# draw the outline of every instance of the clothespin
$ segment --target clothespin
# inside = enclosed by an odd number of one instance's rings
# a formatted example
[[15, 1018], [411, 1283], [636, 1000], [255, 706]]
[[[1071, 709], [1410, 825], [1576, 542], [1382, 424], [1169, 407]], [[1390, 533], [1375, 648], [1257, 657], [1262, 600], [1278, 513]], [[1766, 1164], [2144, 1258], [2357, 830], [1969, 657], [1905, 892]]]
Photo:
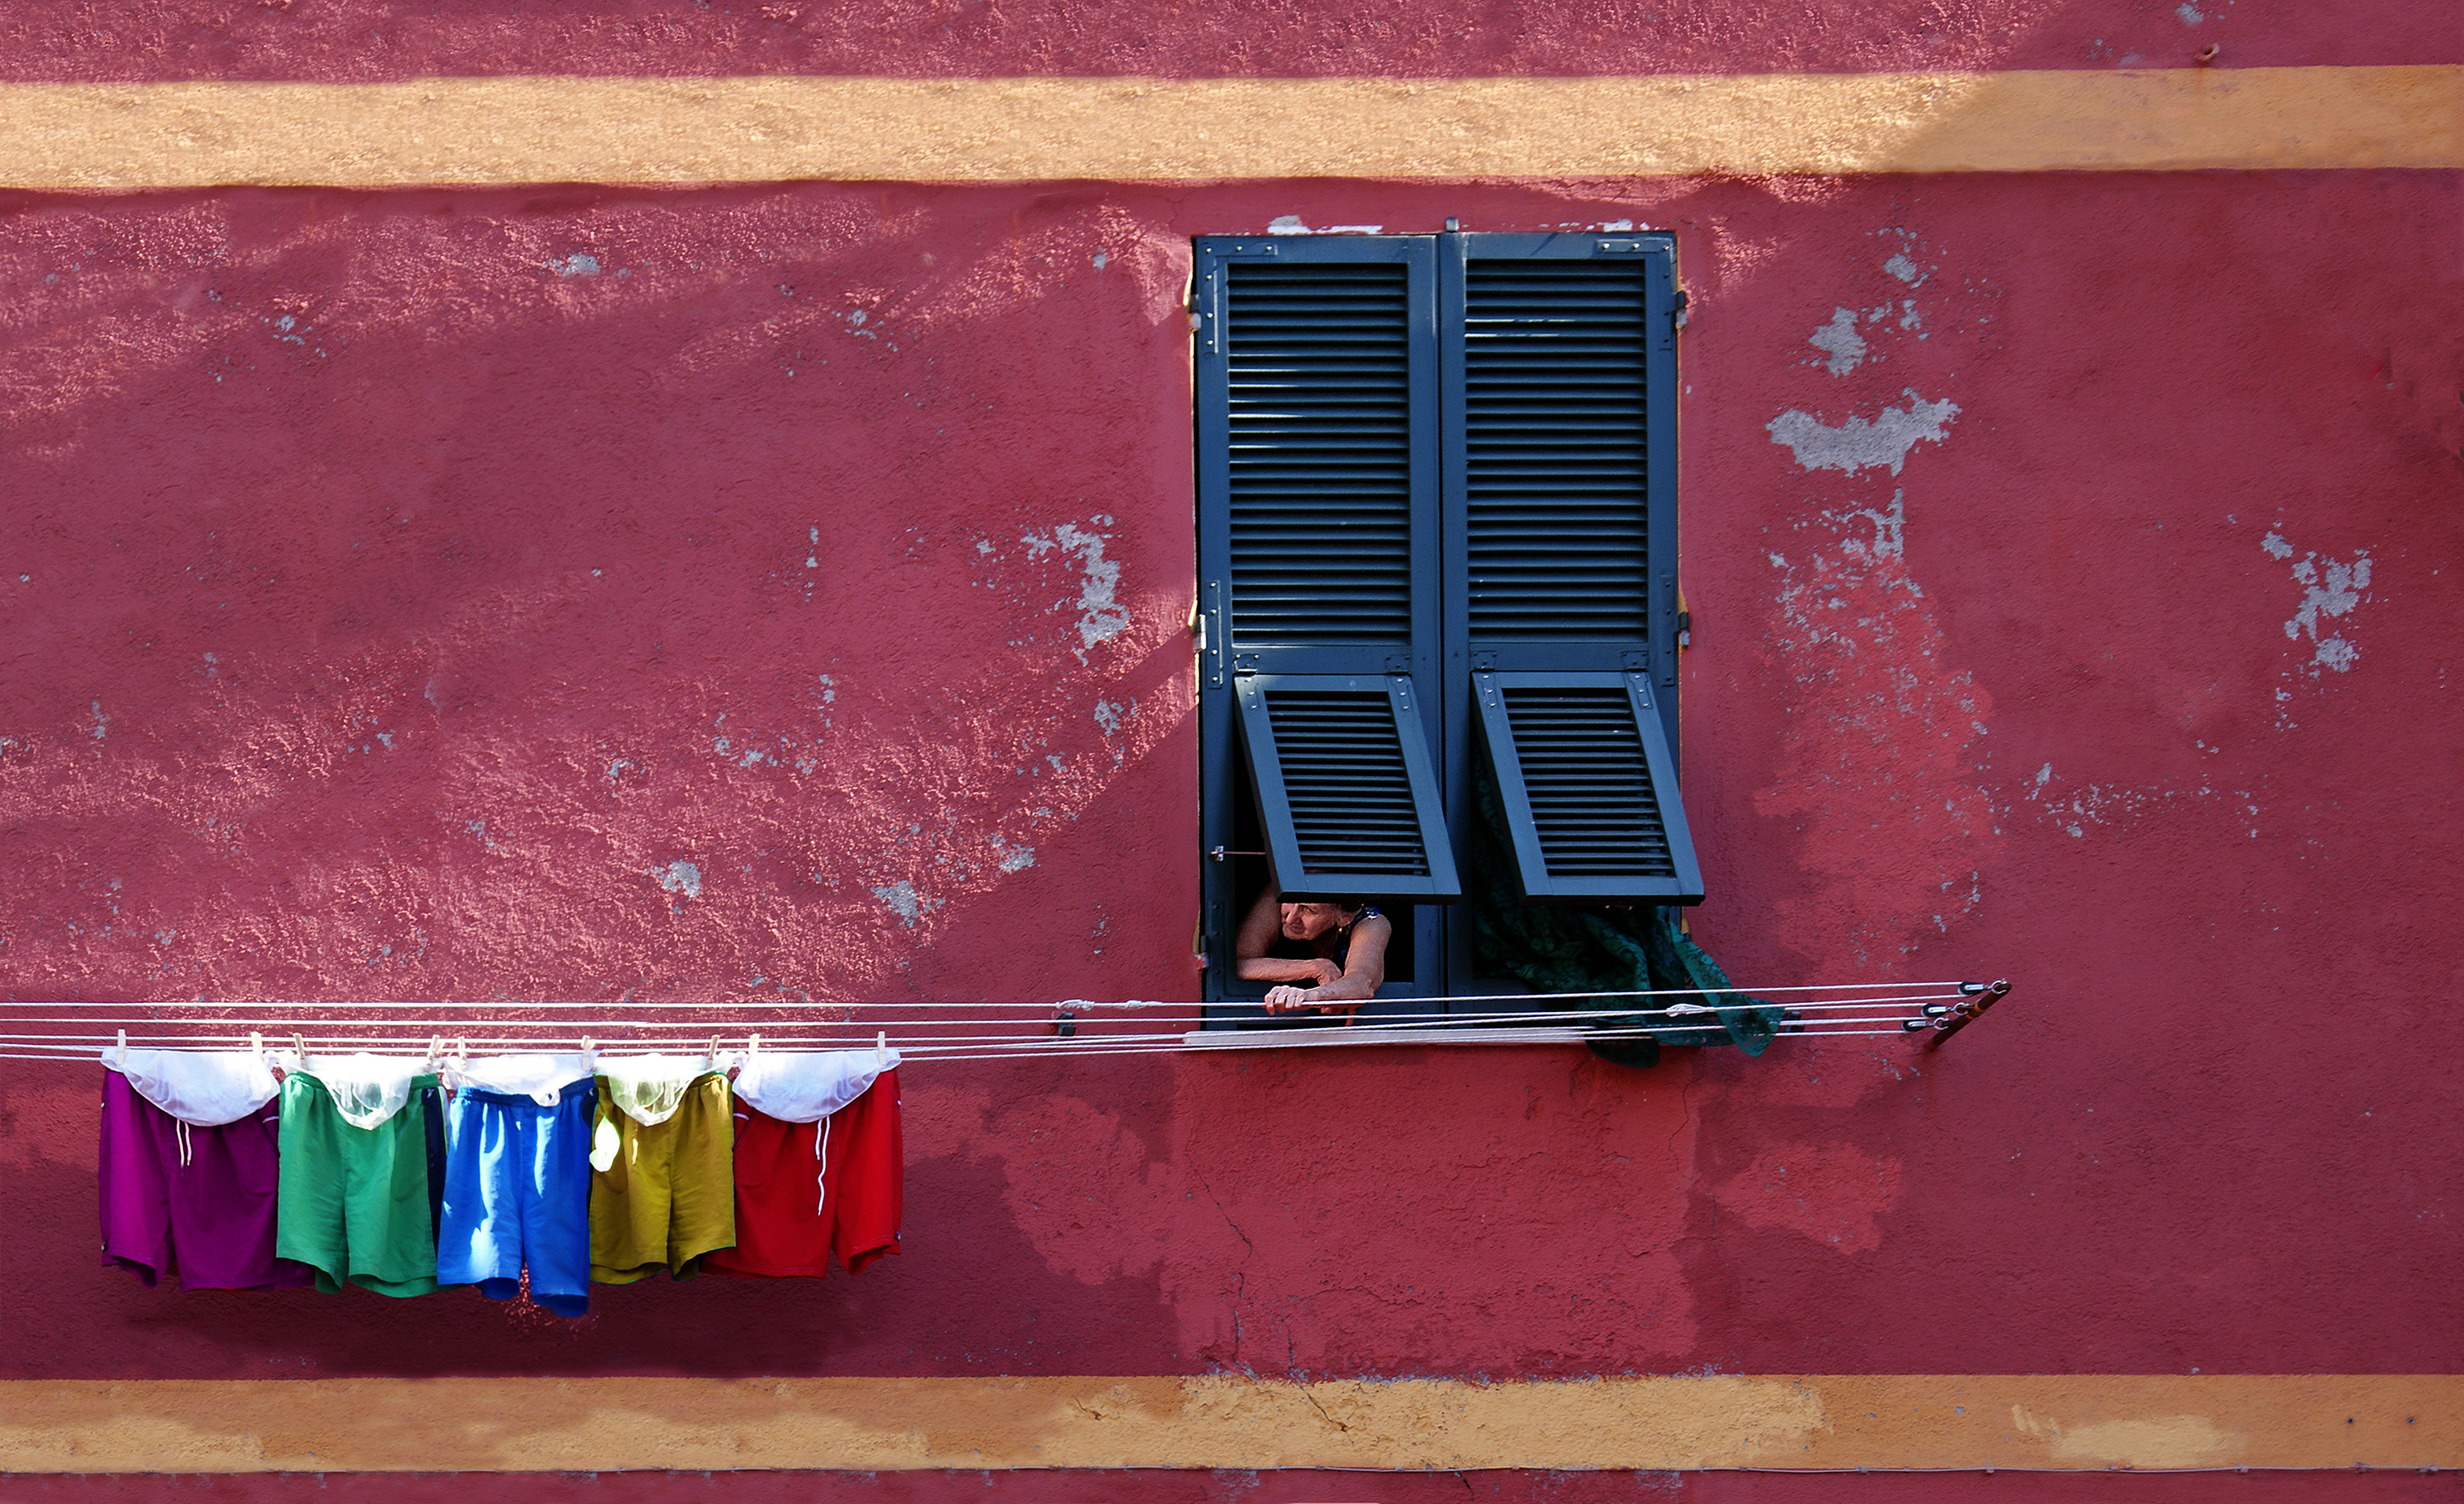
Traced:
[[307, 1052], [302, 1034], [295, 1032], [294, 1037], [296, 1068], [304, 1070], [306, 1066]]
[[124, 1073], [127, 1064], [127, 1033], [124, 1028], [118, 1030], [117, 1056], [118, 1065]]
[[466, 1036], [457, 1040], [455, 1051], [455, 1058], [457, 1069], [467, 1071], [468, 1061], [468, 1041]]
[[261, 1031], [252, 1031], [249, 1036], [252, 1057], [259, 1065], [264, 1064], [264, 1049]]
[[596, 1052], [595, 1042], [592, 1037], [586, 1036], [582, 1041], [582, 1052], [583, 1053], [585, 1073], [596, 1074]]
[[719, 1036], [715, 1034], [710, 1038], [707, 1054], [707, 1068], [714, 1071], [717, 1069], [719, 1054]]
[[758, 1032], [749, 1033], [747, 1054], [747, 1064], [757, 1055], [759, 1048], [760, 1037]]
[[876, 1061], [877, 1069], [887, 1069], [886, 1031], [876, 1031]]
[[431, 1036], [428, 1050], [425, 1063], [428, 1070], [434, 1072], [441, 1058], [442, 1049], [441, 1036]]

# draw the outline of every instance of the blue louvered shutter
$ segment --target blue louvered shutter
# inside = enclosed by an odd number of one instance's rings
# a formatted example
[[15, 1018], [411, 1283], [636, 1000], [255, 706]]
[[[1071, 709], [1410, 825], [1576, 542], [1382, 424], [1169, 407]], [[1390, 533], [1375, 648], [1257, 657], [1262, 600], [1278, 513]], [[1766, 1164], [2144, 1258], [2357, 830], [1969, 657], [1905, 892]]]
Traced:
[[[1524, 892], [1533, 900], [1695, 902], [1704, 896], [1679, 798], [1675, 768], [1675, 388], [1673, 243], [1666, 234], [1447, 235], [1441, 259], [1441, 341], [1445, 401], [1443, 483], [1448, 579], [1460, 585], [1448, 609], [1449, 664], [1477, 681], [1449, 719], [1448, 746], [1463, 760], [1485, 748], [1499, 783]], [[1471, 795], [1454, 790], [1460, 819]]]
[[1647, 676], [1641, 674], [1512, 672], [1475, 673], [1473, 679], [1481, 735], [1498, 788], [1519, 881], [1528, 901], [1573, 903], [1614, 901], [1699, 902], [1705, 893], [1676, 786], [1675, 771]]
[[1385, 896], [1453, 897], [1460, 892], [1426, 733], [1408, 675], [1245, 675], [1234, 678], [1253, 790], [1278, 887], [1287, 899], [1334, 898], [1365, 894]]
[[[1193, 282], [1196, 340], [1205, 840], [1211, 851], [1233, 844], [1235, 798], [1253, 792], [1277, 887], [1293, 896], [1360, 894], [1447, 899], [1459, 895], [1432, 747], [1436, 726], [1419, 708], [1440, 670], [1435, 247], [1431, 237], [1205, 237], [1197, 242]], [[1231, 922], [1228, 873], [1209, 863], [1209, 930], [1228, 949]]]

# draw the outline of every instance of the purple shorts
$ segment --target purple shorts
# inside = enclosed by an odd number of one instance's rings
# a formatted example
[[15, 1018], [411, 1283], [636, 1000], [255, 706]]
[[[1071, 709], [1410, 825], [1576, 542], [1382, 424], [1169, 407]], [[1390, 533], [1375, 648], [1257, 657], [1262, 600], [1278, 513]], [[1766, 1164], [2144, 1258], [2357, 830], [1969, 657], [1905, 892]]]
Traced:
[[99, 1182], [103, 1263], [127, 1267], [149, 1287], [170, 1273], [187, 1289], [282, 1289], [310, 1285], [314, 1272], [304, 1264], [275, 1258], [278, 1168], [277, 1144], [278, 1102], [271, 1101], [247, 1117], [215, 1128], [183, 1124], [136, 1092], [121, 1073], [106, 1070], [101, 1113]]

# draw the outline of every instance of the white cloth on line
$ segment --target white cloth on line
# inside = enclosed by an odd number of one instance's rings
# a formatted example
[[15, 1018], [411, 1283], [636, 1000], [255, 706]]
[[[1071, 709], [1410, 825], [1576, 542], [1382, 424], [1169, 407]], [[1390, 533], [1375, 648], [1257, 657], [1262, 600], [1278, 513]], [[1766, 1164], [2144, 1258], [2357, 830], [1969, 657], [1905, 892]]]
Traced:
[[588, 1056], [580, 1051], [510, 1053], [445, 1063], [444, 1073], [447, 1083], [457, 1089], [472, 1089], [512, 1095], [527, 1095], [542, 1106], [556, 1106], [564, 1088], [578, 1081], [587, 1081], [593, 1073]]
[[745, 1062], [735, 1083], [735, 1095], [769, 1117], [794, 1123], [822, 1121], [865, 1094], [880, 1074], [901, 1063], [898, 1052], [861, 1049], [836, 1051], [757, 1051]]
[[413, 1078], [429, 1073], [425, 1057], [382, 1056], [363, 1051], [345, 1056], [304, 1056], [297, 1070], [324, 1084], [342, 1117], [352, 1126], [371, 1130], [391, 1118], [407, 1103]]
[[668, 1055], [654, 1054], [600, 1057], [599, 1068], [611, 1104], [644, 1127], [658, 1126], [675, 1114], [691, 1083], [714, 1070], [706, 1055]]
[[139, 1095], [179, 1121], [197, 1127], [216, 1127], [239, 1120], [273, 1100], [279, 1089], [267, 1059], [253, 1051], [122, 1050], [115, 1045], [101, 1050], [103, 1064], [121, 1073]]

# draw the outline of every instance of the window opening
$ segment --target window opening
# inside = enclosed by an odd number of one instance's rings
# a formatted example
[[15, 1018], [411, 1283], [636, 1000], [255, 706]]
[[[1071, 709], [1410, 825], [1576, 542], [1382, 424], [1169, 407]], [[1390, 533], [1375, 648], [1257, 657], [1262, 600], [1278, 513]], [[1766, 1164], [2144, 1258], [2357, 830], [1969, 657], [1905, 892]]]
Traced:
[[[1379, 994], [1517, 994], [1533, 988], [1477, 937], [1516, 928], [1488, 904], [1689, 903], [1702, 897], [1675, 770], [1674, 243], [1668, 234], [1449, 234], [1200, 238], [1195, 264], [1204, 845], [1261, 852], [1288, 893], [1414, 899], [1394, 948], [1418, 963]], [[1238, 860], [1205, 864], [1207, 1000], [1237, 1005], [1233, 935], [1263, 874]], [[1485, 781], [1498, 821], [1492, 851], [1477, 785]]]

